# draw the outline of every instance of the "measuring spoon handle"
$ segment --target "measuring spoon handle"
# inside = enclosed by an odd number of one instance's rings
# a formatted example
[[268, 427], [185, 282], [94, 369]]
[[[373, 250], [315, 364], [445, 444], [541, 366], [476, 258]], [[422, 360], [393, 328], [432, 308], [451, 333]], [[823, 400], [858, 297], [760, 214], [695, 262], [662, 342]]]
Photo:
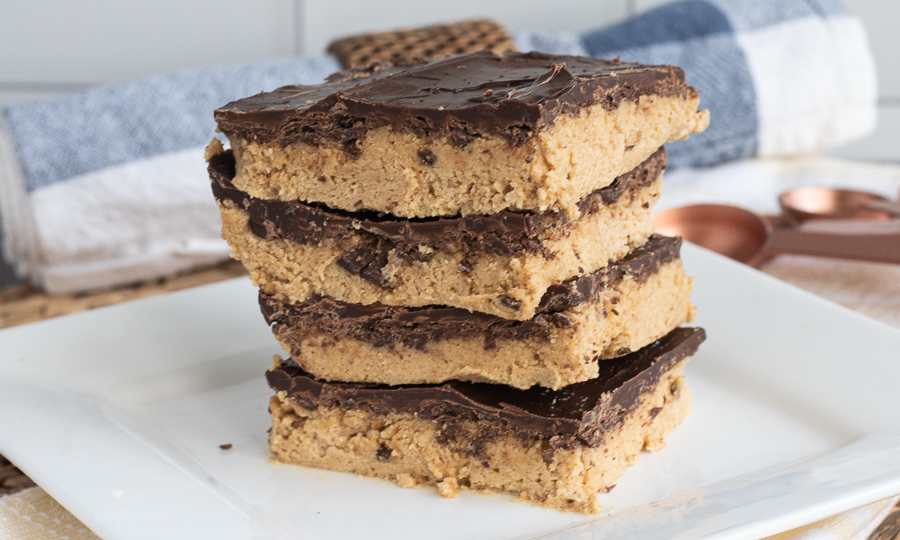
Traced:
[[819, 230], [787, 229], [773, 229], [762, 251], [769, 255], [785, 253], [857, 260], [900, 264], [900, 231], [897, 226], [889, 227], [875, 228], [874, 232], [862, 232], [860, 227], [850, 227], [850, 230], [842, 232]]
[[869, 209], [876, 210], [891, 214], [893, 216], [900, 217], [900, 202], [894, 201], [871, 200], [866, 202], [863, 206]]

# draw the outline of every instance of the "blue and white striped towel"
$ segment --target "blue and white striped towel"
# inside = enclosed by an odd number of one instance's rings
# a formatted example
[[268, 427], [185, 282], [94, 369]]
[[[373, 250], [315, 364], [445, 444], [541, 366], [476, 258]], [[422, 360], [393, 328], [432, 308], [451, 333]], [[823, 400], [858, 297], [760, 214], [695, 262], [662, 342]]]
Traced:
[[[151, 279], [227, 258], [228, 248], [219, 237], [218, 212], [209, 191], [201, 149], [214, 134], [213, 110], [231, 100], [290, 83], [315, 83], [340, 67], [332, 56], [320, 56], [238, 66], [206, 68], [105, 87], [51, 100], [8, 107], [0, 117], [0, 203], [6, 258], [33, 282], [54, 293], [73, 292]], [[686, 0], [665, 5], [612, 27], [581, 34], [526, 32], [515, 36], [520, 49], [682, 65], [689, 83], [701, 91], [701, 106], [711, 110], [712, 124], [706, 132], [668, 148], [672, 167], [711, 165], [743, 157], [788, 155], [825, 150], [866, 135], [874, 128], [877, 96], [874, 64], [862, 24], [836, 0]]]

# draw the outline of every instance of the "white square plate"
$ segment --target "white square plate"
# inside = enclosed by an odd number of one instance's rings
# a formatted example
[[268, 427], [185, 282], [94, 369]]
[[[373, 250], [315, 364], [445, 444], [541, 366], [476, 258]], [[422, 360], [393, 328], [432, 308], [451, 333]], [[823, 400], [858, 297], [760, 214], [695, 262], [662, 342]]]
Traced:
[[693, 246], [685, 246], [682, 259], [695, 279], [694, 299], [709, 337], [689, 365], [687, 379], [694, 392], [694, 412], [670, 435], [666, 449], [642, 456], [611, 493], [599, 495], [607, 512], [590, 518], [512, 502], [509, 496], [463, 492], [457, 500], [442, 500], [434, 489], [404, 490], [382, 480], [272, 463], [266, 447], [268, 389], [262, 374], [279, 348], [258, 311], [255, 290], [247, 280], [236, 280], [39, 323], [0, 332], [0, 450], [48, 492], [105, 540], [316, 538], [456, 538], [503, 539], [529, 537], [611, 539], [759, 538], [900, 493], [900, 332]]

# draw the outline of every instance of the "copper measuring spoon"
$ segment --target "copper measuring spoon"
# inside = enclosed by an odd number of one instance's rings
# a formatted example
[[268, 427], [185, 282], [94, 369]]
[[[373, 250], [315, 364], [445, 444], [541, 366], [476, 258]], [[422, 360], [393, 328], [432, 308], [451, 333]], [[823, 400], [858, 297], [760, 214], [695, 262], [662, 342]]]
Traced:
[[769, 234], [769, 227], [758, 215], [734, 206], [711, 204], [699, 204], [675, 208], [655, 213], [651, 217], [656, 231], [669, 236], [680, 236], [687, 240], [738, 261], [756, 267], [764, 261], [758, 259]]
[[877, 194], [861, 191], [812, 186], [797, 188], [779, 195], [779, 204], [784, 215], [798, 222], [814, 219], [859, 219], [884, 220], [900, 216], [900, 203], [889, 200]]
[[778, 228], [752, 212], [728, 205], [691, 205], [652, 214], [654, 226], [662, 234], [681, 236], [687, 240], [754, 267], [759, 266], [775, 254], [786, 253], [900, 264], [900, 220], [845, 220], [839, 221], [811, 220], [795, 228]]

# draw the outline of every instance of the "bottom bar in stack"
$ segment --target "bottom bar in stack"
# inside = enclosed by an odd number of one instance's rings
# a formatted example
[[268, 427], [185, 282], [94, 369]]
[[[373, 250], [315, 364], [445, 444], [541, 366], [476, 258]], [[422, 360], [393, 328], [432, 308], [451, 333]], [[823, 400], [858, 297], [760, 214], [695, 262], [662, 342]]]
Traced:
[[617, 359], [600, 361], [600, 377], [557, 390], [535, 387], [524, 391], [502, 385], [453, 381], [442, 384], [393, 386], [319, 381], [291, 361], [279, 361], [267, 374], [268, 383], [277, 393], [269, 403], [273, 421], [269, 447], [279, 461], [388, 479], [406, 488], [435, 483], [443, 497], [456, 497], [459, 487], [517, 493], [519, 498], [542, 506], [591, 514], [601, 511], [596, 492], [610, 489], [642, 450], [654, 451], [664, 446], [663, 439], [690, 410], [690, 393], [683, 380], [682, 367], [706, 336], [701, 328], [677, 328], [652, 344]]

